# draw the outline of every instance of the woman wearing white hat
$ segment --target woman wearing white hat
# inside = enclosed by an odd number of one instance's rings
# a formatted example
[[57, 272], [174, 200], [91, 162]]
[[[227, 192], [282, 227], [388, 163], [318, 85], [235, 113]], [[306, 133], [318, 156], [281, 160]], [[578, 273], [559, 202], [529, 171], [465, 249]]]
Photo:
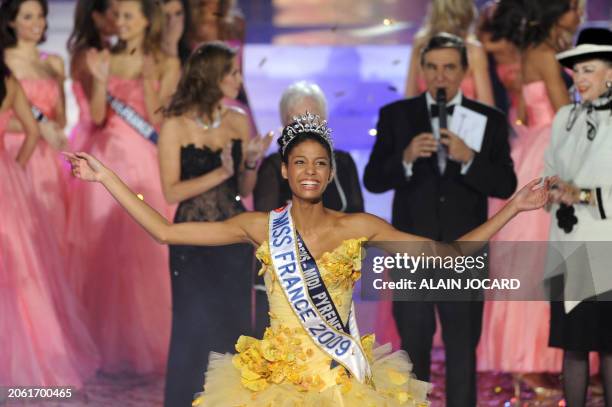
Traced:
[[564, 272], [563, 302], [553, 302], [551, 312], [550, 345], [564, 350], [563, 368], [564, 390], [568, 407], [585, 406], [589, 376], [589, 352], [599, 352], [605, 393], [605, 406], [612, 407], [612, 251], [609, 243], [612, 239], [612, 31], [592, 28], [581, 31], [576, 48], [557, 54], [558, 62], [574, 70], [574, 84], [581, 101], [559, 109], [553, 124], [551, 143], [546, 153], [545, 174], [558, 174], [559, 181], [550, 193], [553, 204], [551, 209], [557, 220], [551, 223], [550, 245], [552, 252], [561, 253]]

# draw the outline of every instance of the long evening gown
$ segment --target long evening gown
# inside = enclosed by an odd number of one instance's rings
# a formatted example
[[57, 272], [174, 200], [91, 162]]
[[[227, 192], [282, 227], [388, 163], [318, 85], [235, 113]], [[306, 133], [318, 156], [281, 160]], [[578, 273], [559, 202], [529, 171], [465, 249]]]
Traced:
[[45, 209], [39, 203], [24, 170], [17, 165], [14, 155], [6, 150], [4, 144], [6, 126], [11, 114], [10, 110], [0, 113], [0, 204], [0, 315], [0, 386], [67, 386], [80, 388], [86, 379], [94, 374], [98, 366], [97, 350], [84, 322], [83, 311], [64, 277], [63, 259]]
[[[169, 407], [190, 405], [196, 392], [200, 391], [210, 352], [214, 350], [223, 352], [231, 351], [238, 337], [251, 329], [251, 292], [254, 256], [251, 245], [238, 244], [218, 247], [170, 246], [170, 265], [172, 288], [172, 329], [166, 387], [165, 405]], [[244, 207], [238, 198], [237, 177], [235, 176], [221, 184], [197, 196], [181, 202], [174, 218], [175, 223], [186, 222], [221, 221], [245, 211]], [[210, 172], [221, 165], [220, 151], [213, 151], [206, 147], [197, 147], [191, 144], [181, 148], [181, 180], [188, 180]], [[241, 143], [235, 140], [233, 151], [235, 165], [241, 162]]]
[[[430, 405], [426, 399], [430, 384], [412, 378], [410, 361], [404, 351], [391, 352], [390, 345], [374, 347], [374, 335], [362, 336], [361, 342], [372, 368], [374, 386], [359, 382], [341, 366], [332, 367], [330, 357], [316, 346], [295, 315], [273, 270], [268, 243], [264, 242], [257, 251], [257, 256], [261, 261], [270, 306], [271, 324], [261, 340], [246, 336], [240, 337], [235, 348], [238, 354], [213, 354], [207, 371], [203, 394], [197, 399], [195, 405], [202, 406], [273, 406], [333, 407], [338, 406], [353, 407], [370, 406], [391, 407], [396, 406], [417, 407]], [[322, 277], [344, 323], [348, 316], [354, 284], [360, 277], [361, 242], [366, 239], [352, 239], [345, 241], [333, 251], [324, 254], [316, 261]]]
[[[41, 137], [35, 150], [26, 168], [26, 173], [36, 192], [36, 199], [48, 222], [52, 224], [55, 237], [63, 254], [66, 254], [66, 238], [67, 206], [68, 200], [66, 167], [59, 153]], [[52, 78], [43, 78], [41, 79], [24, 79], [18, 80], [29, 102], [41, 110], [46, 117], [51, 120], [55, 119], [55, 109], [60, 100], [60, 89], [57, 81]], [[22, 133], [8, 133], [5, 138], [6, 150], [15, 157], [26, 136]]]
[[77, 122], [71, 131], [69, 138], [72, 151], [83, 151], [88, 152], [93, 141], [93, 133], [95, 130], [95, 126], [92, 121], [89, 105], [89, 101], [80, 82], [74, 81], [72, 84], [72, 88], [79, 111], [79, 116]]
[[[549, 303], [544, 301], [494, 301], [485, 303], [483, 318], [483, 328], [478, 353], [478, 370], [500, 370], [514, 372], [560, 372], [562, 356], [560, 351], [548, 347], [548, 341], [550, 310]], [[513, 140], [511, 153], [519, 185], [525, 185], [530, 181], [541, 176], [544, 168], [544, 153], [550, 142], [551, 127], [555, 112], [547, 94], [546, 85], [542, 80], [523, 85], [523, 96], [526, 102], [528, 125], [516, 132], [517, 137]], [[546, 242], [549, 236], [550, 214], [541, 210], [521, 213], [494, 236], [493, 241], [504, 242], [523, 241], [530, 242]], [[496, 276], [496, 262], [499, 268], [510, 271], [513, 275], [500, 277], [518, 278], [522, 281], [533, 281], [541, 278], [544, 272], [544, 262], [545, 250], [540, 250], [544, 245], [533, 245], [536, 249], [531, 252], [526, 250], [527, 246], [516, 246], [520, 251], [520, 264], [524, 265], [530, 262], [531, 267], [507, 267], [508, 263], [516, 253], [507, 253], [508, 245], [499, 242], [501, 251], [492, 250], [490, 260], [491, 274]], [[490, 214], [494, 213], [503, 205], [503, 201], [491, 200], [489, 207]], [[528, 262], [525, 256], [531, 256]]]
[[[171, 321], [170, 284], [167, 272], [168, 247], [156, 243], [117, 203], [99, 183], [81, 183], [74, 188], [69, 217], [70, 258], [68, 276], [87, 311], [89, 325], [102, 355], [102, 369], [107, 372], [160, 373], [165, 369]], [[111, 168], [143, 199], [165, 217], [170, 218], [172, 209], [166, 204], [161, 187], [156, 145], [144, 138], [107, 106], [107, 116], [104, 126], [92, 134], [91, 153]], [[108, 85], [109, 93], [133, 108], [146, 119], [143, 81], [139, 79], [127, 79], [111, 76]]]

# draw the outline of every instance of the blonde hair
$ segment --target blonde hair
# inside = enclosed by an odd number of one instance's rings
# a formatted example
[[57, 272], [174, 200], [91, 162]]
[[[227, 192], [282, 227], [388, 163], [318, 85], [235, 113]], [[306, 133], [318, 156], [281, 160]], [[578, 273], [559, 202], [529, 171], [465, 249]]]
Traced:
[[477, 11], [475, 6], [473, 0], [433, 0], [430, 4], [427, 17], [425, 22], [417, 34], [420, 37], [429, 38], [438, 33], [445, 32], [456, 35], [462, 38], [466, 38], [470, 32], [477, 16]]

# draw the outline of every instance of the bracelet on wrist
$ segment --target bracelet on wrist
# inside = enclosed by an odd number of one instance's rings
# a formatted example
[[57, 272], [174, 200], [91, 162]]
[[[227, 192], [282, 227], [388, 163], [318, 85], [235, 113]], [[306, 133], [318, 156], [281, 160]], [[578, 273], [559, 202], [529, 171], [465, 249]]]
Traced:
[[584, 204], [590, 204], [592, 199], [592, 190], [590, 189], [580, 189], [578, 196], [579, 199], [579, 203]]
[[249, 163], [245, 161], [244, 166], [245, 170], [255, 170], [257, 167], [257, 161], [256, 161], [253, 163], [249, 164]]

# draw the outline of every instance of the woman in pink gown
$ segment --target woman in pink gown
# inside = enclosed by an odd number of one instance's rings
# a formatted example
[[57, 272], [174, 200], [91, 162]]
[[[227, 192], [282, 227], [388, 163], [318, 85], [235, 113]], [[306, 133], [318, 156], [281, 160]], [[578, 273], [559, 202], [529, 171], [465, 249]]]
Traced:
[[[69, 275], [87, 310], [91, 329], [101, 353], [103, 370], [108, 372], [161, 373], [165, 366], [169, 339], [171, 310], [167, 247], [157, 245], [117, 207], [103, 190], [92, 184], [83, 184], [74, 190], [69, 217], [69, 233], [71, 254]], [[159, 128], [161, 121], [160, 108], [174, 91], [179, 74], [179, 61], [168, 57], [159, 51], [159, 45], [151, 41], [156, 37], [161, 10], [153, 0], [119, 1], [117, 18], [120, 40], [112, 52], [89, 50], [86, 59], [93, 78], [92, 95], [90, 103], [92, 121], [101, 128], [92, 134], [91, 152], [114, 164], [119, 174], [129, 180], [141, 198], [167, 216], [172, 216], [171, 208], [165, 202], [161, 187], [156, 144], [145, 137], [146, 133], [133, 121], [128, 123], [134, 112], [152, 128]], [[120, 116], [122, 109], [111, 106], [107, 101], [107, 94], [132, 109], [132, 114]]]
[[110, 37], [116, 34], [116, 28], [114, 18], [115, 0], [79, 0], [76, 5], [73, 29], [68, 41], [68, 49], [70, 53], [70, 74], [72, 81], [72, 90], [78, 106], [79, 112], [78, 120], [70, 134], [70, 143], [72, 151], [89, 151], [91, 141], [91, 136], [96, 127], [92, 124], [89, 103], [93, 79], [87, 67], [85, 55], [87, 50], [93, 48], [98, 50], [110, 49]]
[[[57, 150], [64, 147], [66, 139], [61, 130], [65, 126], [64, 97], [63, 92], [64, 70], [63, 62], [60, 57], [39, 52], [37, 45], [43, 40], [46, 23], [46, 2], [13, 0], [3, 3], [2, 14], [7, 16], [3, 21], [2, 33], [8, 33], [4, 39], [6, 63], [20, 83], [31, 105], [40, 112], [39, 125], [43, 138], [39, 139], [39, 144], [26, 168], [27, 175], [36, 192], [36, 198], [47, 221], [52, 224], [55, 238], [61, 251], [65, 254], [65, 233], [66, 227], [67, 197], [65, 169], [63, 162]], [[25, 137], [20, 121], [10, 119], [5, 140], [7, 152], [15, 156]]]
[[[0, 171], [0, 222], [2, 226], [0, 234], [0, 345], [0, 387], [27, 386], [65, 386], [80, 388], [85, 380], [94, 373], [98, 365], [96, 349], [82, 319], [81, 310], [72, 292], [61, 275], [64, 269], [51, 224], [47, 222], [46, 215], [38, 203], [30, 182], [27, 178], [24, 168], [40, 144], [38, 127], [24, 93], [16, 80], [10, 76], [2, 58], [0, 58]], [[13, 114], [22, 124], [24, 132], [23, 142], [15, 155], [6, 150], [4, 143], [6, 127]]]
[[[542, 174], [544, 167], [544, 153], [550, 140], [552, 122], [557, 110], [570, 102], [568, 91], [562, 77], [562, 70], [555, 57], [559, 44], [568, 31], [576, 30], [580, 21], [581, 12], [575, 0], [567, 0], [558, 2], [531, 4], [526, 8], [513, 2], [501, 3], [493, 18], [499, 31], [492, 34], [494, 39], [506, 38], [522, 50], [522, 95], [525, 102], [526, 123], [516, 131], [516, 137], [512, 143], [512, 155], [519, 184]], [[486, 303], [483, 318], [483, 329], [478, 352], [478, 366], [480, 370], [500, 370], [519, 373], [560, 372], [562, 356], [560, 351], [548, 347], [550, 308], [549, 303], [544, 301], [517, 301], [509, 302], [498, 301]], [[507, 272], [524, 282], [541, 280], [544, 272], [545, 244], [517, 245], [513, 248], [500, 243], [497, 250], [492, 249], [490, 261], [492, 275], [496, 277]], [[502, 242], [547, 242], [551, 216], [545, 211], [521, 214], [495, 236], [495, 240]], [[522, 34], [516, 22], [525, 21], [528, 12], [549, 16], [537, 26], [524, 23]], [[531, 375], [527, 382], [539, 393], [545, 383], [541, 377]], [[498, 201], [490, 205], [489, 212], [494, 213], [504, 203]]]

